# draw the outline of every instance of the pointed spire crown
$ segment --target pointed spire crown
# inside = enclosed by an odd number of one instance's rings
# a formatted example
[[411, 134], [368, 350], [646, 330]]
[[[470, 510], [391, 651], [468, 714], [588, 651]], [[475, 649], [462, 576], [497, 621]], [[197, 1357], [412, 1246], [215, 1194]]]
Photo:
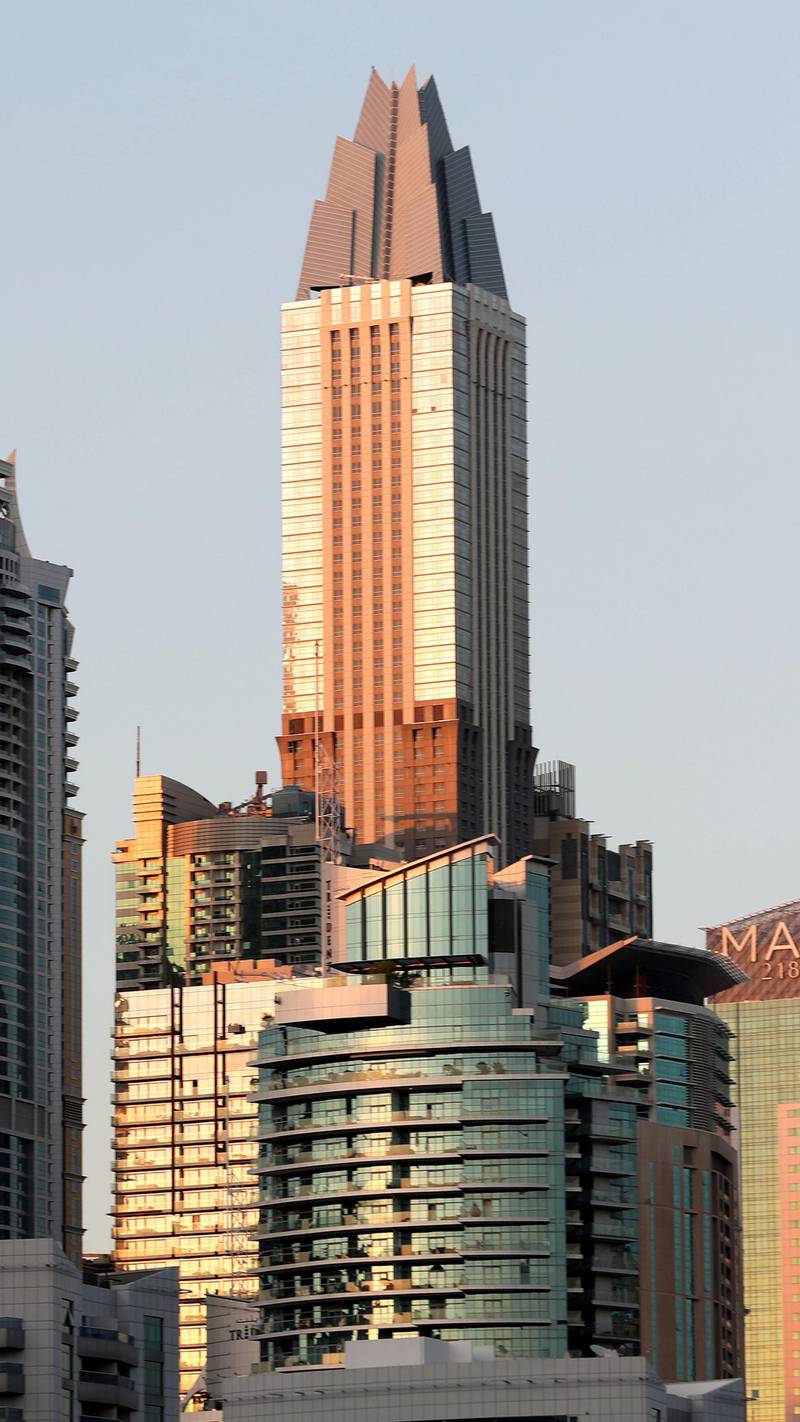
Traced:
[[469, 148], [454, 150], [433, 76], [418, 88], [413, 65], [402, 84], [386, 83], [373, 67], [353, 141], [337, 137], [325, 198], [314, 205], [297, 297], [304, 300], [314, 291], [369, 279], [401, 278], [472, 283], [507, 301], [507, 292], [491, 213], [482, 213]]
[[17, 450], [13, 449], [5, 461], [0, 458], [0, 517], [14, 525], [13, 545], [17, 553], [29, 557], [30, 551], [25, 536], [18, 505], [16, 475]]

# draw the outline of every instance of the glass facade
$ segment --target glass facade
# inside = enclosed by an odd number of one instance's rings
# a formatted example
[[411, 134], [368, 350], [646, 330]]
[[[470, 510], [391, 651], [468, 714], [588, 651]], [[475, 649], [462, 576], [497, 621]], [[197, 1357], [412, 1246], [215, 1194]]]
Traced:
[[[346, 894], [347, 944], [343, 970], [283, 1008], [261, 1035], [258, 1058], [260, 1270], [265, 1332], [262, 1358], [269, 1369], [339, 1362], [347, 1338], [416, 1334], [493, 1343], [498, 1353], [549, 1356], [585, 1352], [595, 1343], [635, 1352], [638, 1341], [636, 1151], [637, 1093], [609, 1085], [609, 1064], [601, 1060], [581, 1006], [550, 1002], [540, 977], [549, 906], [540, 864], [527, 859], [494, 875], [492, 840], [481, 840], [405, 866]], [[537, 966], [528, 974], [520, 967], [529, 957]]]
[[[621, 1188], [638, 1212], [635, 1228], [641, 1284], [641, 1344], [665, 1380], [680, 1382], [742, 1375], [741, 1274], [735, 1153], [730, 1145], [732, 1092], [730, 1030], [703, 1002], [703, 988], [696, 975], [707, 972], [709, 986], [723, 986], [731, 979], [723, 961], [679, 946], [627, 939], [558, 971], [577, 995], [571, 1001], [583, 1010], [585, 1028], [595, 1034], [598, 1055], [607, 1065], [618, 1090], [633, 1102], [635, 1149], [628, 1158], [633, 1161], [633, 1180]], [[583, 995], [580, 988], [595, 988], [603, 980], [614, 990]], [[656, 984], [664, 998], [652, 995]]]
[[418, 958], [476, 957], [488, 961], [488, 885], [494, 866], [492, 850], [483, 841], [480, 846], [459, 847], [433, 859], [404, 867], [348, 899], [346, 911], [346, 961], [355, 963]]
[[284, 305], [282, 435], [284, 710], [280, 747], [284, 781], [312, 787], [316, 773], [313, 738], [320, 731], [328, 757], [336, 762], [339, 791], [361, 843], [388, 842], [413, 857], [493, 828], [511, 858], [527, 849], [533, 837], [529, 714], [525, 326], [503, 299], [475, 287], [386, 280], [322, 290], [318, 298]]
[[800, 998], [779, 1000], [719, 1002], [715, 1009], [733, 1033], [737, 1068], [735, 1094], [738, 1122], [744, 1252], [745, 1344], [748, 1386], [760, 1392], [753, 1416], [776, 1417], [792, 1416], [800, 1406], [800, 1179]]
[[566, 1351], [564, 1115], [563, 1081], [541, 1065], [531, 1015], [515, 1014], [509, 988], [484, 981], [448, 987], [416, 987], [407, 992], [408, 1022], [340, 1033], [322, 1032], [312, 1025], [268, 1028], [260, 1040], [259, 1192], [262, 1290], [267, 1330], [263, 1358], [272, 1367], [317, 1364], [341, 1357], [346, 1339], [422, 1332], [430, 1336], [495, 1341], [499, 1353], [557, 1356]]

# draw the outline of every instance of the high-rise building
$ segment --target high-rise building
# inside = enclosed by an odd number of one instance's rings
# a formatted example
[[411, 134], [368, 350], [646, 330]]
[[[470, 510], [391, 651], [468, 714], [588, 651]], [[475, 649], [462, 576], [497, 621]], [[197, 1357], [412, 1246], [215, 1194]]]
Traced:
[[575, 768], [571, 764], [559, 761], [537, 765], [535, 772], [535, 822], [533, 846], [537, 853], [552, 860], [552, 955], [555, 965], [570, 965], [577, 949], [587, 955], [629, 935], [653, 936], [653, 849], [650, 840], [638, 840], [633, 844], [611, 848], [605, 835], [592, 832], [590, 821], [576, 817], [575, 798]]
[[264, 1019], [273, 1015], [276, 995], [292, 989], [290, 967], [222, 963], [205, 984], [117, 994], [114, 1057], [114, 1253], [118, 1271], [178, 1267], [180, 1282], [180, 1394], [190, 1393], [205, 1366], [206, 1294], [252, 1297], [257, 1290], [257, 1247], [251, 1235], [258, 1218], [255, 1173], [257, 1105], [252, 1100], [255, 1047]]
[[707, 929], [707, 948], [730, 958], [741, 970], [744, 980], [713, 998], [716, 1011], [732, 1031], [734, 1041], [737, 1141], [741, 1166], [742, 1234], [744, 1261], [745, 1343], [746, 1376], [755, 1398], [748, 1413], [754, 1422], [794, 1418], [800, 1410], [800, 901], [794, 901]]
[[177, 1359], [178, 1278], [176, 1271], [162, 1270], [120, 1277], [95, 1262], [82, 1274], [53, 1240], [32, 1239], [0, 1243], [0, 1417], [9, 1422], [59, 1422], [63, 1419], [115, 1419], [119, 1422], [178, 1422]]
[[743, 1318], [739, 1196], [736, 1155], [731, 1143], [731, 1032], [704, 1001], [710, 994], [732, 988], [744, 978], [740, 970], [722, 955], [632, 936], [553, 972], [555, 982], [585, 1008], [584, 1027], [597, 1033], [599, 1056], [613, 1067], [619, 1086], [639, 1092], [639, 1124], [636, 1154], [639, 1186], [639, 1304], [642, 1348], [661, 1377], [669, 1381], [690, 1382], [743, 1375]]
[[489, 1346], [503, 1356], [559, 1356], [607, 1347], [638, 1351], [636, 1092], [609, 1083], [610, 1065], [599, 1058], [595, 1034], [582, 1029], [582, 1008], [547, 1001], [548, 866], [531, 857], [496, 873], [497, 841], [488, 836], [392, 869], [345, 893], [346, 943], [331, 977], [286, 995], [259, 1039], [260, 1295], [265, 1303], [262, 1357], [269, 1368], [340, 1363], [349, 1338], [428, 1336]]
[[[228, 959], [265, 959], [293, 966], [297, 972], [317, 970], [320, 960], [321, 891], [320, 858], [313, 794], [290, 788], [266, 794], [260, 780], [254, 795], [242, 805], [214, 805], [184, 785], [158, 774], [136, 778], [133, 803], [135, 837], [118, 842], [115, 852], [116, 898], [117, 985], [127, 993], [176, 983], [200, 982], [212, 963]], [[340, 830], [335, 848], [340, 857], [349, 858], [351, 842]]]
[[488, 831], [498, 835], [508, 861], [531, 850], [533, 749], [529, 721], [528, 571], [525, 324], [509, 305], [492, 218], [481, 209], [468, 148], [453, 149], [433, 78], [418, 88], [413, 68], [400, 87], [373, 72], [353, 141], [337, 139], [326, 196], [314, 209], [297, 298], [283, 307], [283, 446], [284, 715], [280, 745], [284, 783], [326, 788], [340, 798], [360, 843], [388, 842], [410, 858]]
[[2, 782], [0, 786], [0, 866], [3, 872], [3, 910], [0, 927], [0, 1239], [48, 1237], [60, 1242], [72, 1260], [81, 1258], [81, 918], [81, 815], [72, 808], [75, 734], [73, 631], [64, 605], [71, 569], [32, 557], [23, 531], [16, 497], [15, 458], [0, 462], [0, 702], [2, 706]]
[[[117, 993], [114, 1052], [115, 1260], [120, 1271], [177, 1264], [181, 1279], [180, 1378], [182, 1393], [191, 1392], [204, 1367], [207, 1293], [251, 1297], [256, 1287], [254, 1246], [249, 1233], [256, 1221], [257, 1190], [252, 1171], [257, 1146], [257, 1107], [249, 1101], [254, 1047], [263, 1018], [272, 1014], [276, 988], [291, 989], [291, 977], [318, 976], [322, 969], [322, 937], [333, 933], [332, 885], [335, 873], [359, 877], [359, 871], [321, 863], [315, 796], [296, 787], [268, 793], [259, 771], [255, 793], [241, 805], [214, 805], [189, 788], [161, 775], [137, 777], [134, 789], [134, 837], [115, 846]], [[331, 848], [339, 859], [350, 858], [351, 841], [335, 823]]]

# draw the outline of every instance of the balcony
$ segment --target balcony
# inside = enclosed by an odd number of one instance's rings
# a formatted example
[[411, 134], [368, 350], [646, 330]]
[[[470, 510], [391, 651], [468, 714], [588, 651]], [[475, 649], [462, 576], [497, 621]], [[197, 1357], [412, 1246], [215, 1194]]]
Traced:
[[78, 1379], [78, 1398], [81, 1403], [94, 1404], [109, 1407], [115, 1406], [129, 1412], [136, 1409], [135, 1385], [131, 1379], [112, 1372], [81, 1370]]
[[5, 1360], [0, 1360], [0, 1396], [6, 1396], [10, 1395], [19, 1396], [25, 1393], [25, 1382], [23, 1366], [21, 1363], [9, 1362]]
[[590, 1169], [595, 1172], [618, 1176], [631, 1175], [637, 1175], [637, 1162], [634, 1154], [626, 1158], [603, 1151], [596, 1150], [591, 1153]]
[[622, 1272], [638, 1275], [638, 1263], [634, 1252], [630, 1250], [599, 1249], [595, 1251], [592, 1257], [592, 1269], [595, 1274], [610, 1273], [614, 1274]]
[[77, 1344], [78, 1355], [82, 1358], [93, 1358], [123, 1363], [132, 1366], [136, 1365], [138, 1356], [136, 1347], [131, 1337], [126, 1333], [110, 1329], [81, 1327]]
[[605, 1347], [615, 1347], [621, 1341], [638, 1343], [639, 1337], [639, 1328], [634, 1322], [625, 1320], [607, 1322], [602, 1319], [593, 1330], [593, 1338]]
[[16, 1317], [0, 1317], [0, 1349], [12, 1349], [17, 1350], [23, 1348], [25, 1340], [23, 1319]]

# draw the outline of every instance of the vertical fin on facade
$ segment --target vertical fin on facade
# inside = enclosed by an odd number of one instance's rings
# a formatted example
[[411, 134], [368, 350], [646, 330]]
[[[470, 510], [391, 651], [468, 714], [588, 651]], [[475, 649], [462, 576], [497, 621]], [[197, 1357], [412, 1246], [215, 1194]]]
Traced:
[[305, 300], [315, 291], [376, 278], [417, 278], [477, 285], [503, 299], [508, 299], [492, 216], [482, 212], [468, 148], [454, 151], [435, 81], [432, 76], [419, 88], [413, 65], [401, 85], [385, 82], [373, 68], [353, 141], [337, 138], [326, 196], [314, 205], [297, 297]]

